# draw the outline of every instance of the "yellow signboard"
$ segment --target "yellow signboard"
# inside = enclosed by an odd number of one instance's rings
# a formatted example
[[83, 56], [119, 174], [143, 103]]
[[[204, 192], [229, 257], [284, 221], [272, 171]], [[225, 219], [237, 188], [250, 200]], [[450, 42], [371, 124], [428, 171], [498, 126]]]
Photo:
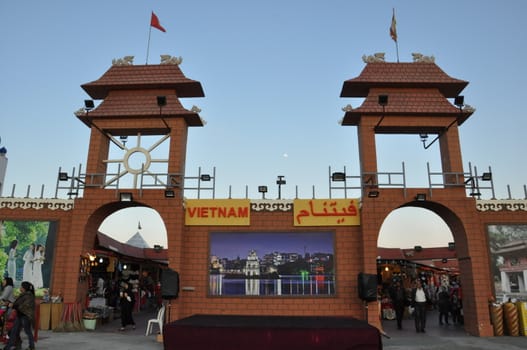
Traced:
[[195, 200], [186, 200], [185, 223], [186, 225], [231, 226], [229, 225], [250, 226], [250, 200], [246, 199], [228, 199], [224, 200], [204, 199], [197, 199]]
[[298, 199], [294, 201], [294, 226], [356, 226], [360, 225], [360, 217], [358, 199], [344, 199], [302, 200]]

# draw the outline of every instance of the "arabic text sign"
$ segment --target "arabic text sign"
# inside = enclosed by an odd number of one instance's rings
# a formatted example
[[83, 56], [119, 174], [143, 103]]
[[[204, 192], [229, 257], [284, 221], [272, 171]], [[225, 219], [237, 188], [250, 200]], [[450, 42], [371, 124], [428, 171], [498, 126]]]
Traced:
[[246, 199], [215, 200], [211, 199], [203, 199], [199, 200], [186, 200], [185, 221], [185, 225], [210, 225], [214, 226], [229, 225], [233, 225], [246, 226], [250, 225], [250, 201]]
[[358, 199], [326, 199], [322, 200], [294, 200], [294, 226], [356, 226], [360, 225], [359, 205]]

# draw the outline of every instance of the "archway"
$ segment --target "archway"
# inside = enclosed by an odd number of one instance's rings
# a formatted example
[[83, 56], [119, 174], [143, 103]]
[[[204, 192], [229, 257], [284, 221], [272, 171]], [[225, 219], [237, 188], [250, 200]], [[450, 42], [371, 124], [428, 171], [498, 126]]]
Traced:
[[[125, 281], [130, 285], [135, 295], [135, 311], [145, 310], [151, 311], [157, 308], [161, 302], [160, 283], [161, 270], [169, 264], [166, 257], [167, 239], [167, 231], [161, 215], [155, 210], [146, 206], [135, 206], [123, 207], [116, 203], [108, 205], [99, 208], [90, 219], [90, 227], [97, 227], [92, 246], [88, 248], [86, 263], [90, 265], [86, 278], [88, 291], [87, 305], [96, 308], [107, 307], [116, 309], [121, 282]], [[88, 237], [92, 235], [91, 230], [86, 232]]]
[[[414, 331], [414, 323], [412, 313], [413, 309], [409, 300], [416, 280], [420, 280], [425, 283], [425, 288], [430, 297], [430, 303], [427, 308], [428, 312], [427, 330], [438, 332], [448, 331], [453, 332], [464, 330], [464, 323], [458, 307], [449, 310], [450, 329], [445, 328], [446, 324], [439, 320], [438, 313], [438, 294], [444, 288], [448, 293], [449, 300], [457, 300], [461, 278], [455, 249], [454, 235], [451, 227], [459, 227], [459, 221], [449, 209], [432, 202], [424, 204], [413, 202], [394, 210], [386, 217], [381, 227], [378, 238], [378, 247], [377, 268], [381, 290], [381, 320], [384, 330], [392, 330], [403, 323], [403, 329]], [[394, 286], [399, 283], [403, 286], [407, 301], [404, 308], [402, 323], [396, 321]], [[456, 325], [452, 325], [455, 318]]]

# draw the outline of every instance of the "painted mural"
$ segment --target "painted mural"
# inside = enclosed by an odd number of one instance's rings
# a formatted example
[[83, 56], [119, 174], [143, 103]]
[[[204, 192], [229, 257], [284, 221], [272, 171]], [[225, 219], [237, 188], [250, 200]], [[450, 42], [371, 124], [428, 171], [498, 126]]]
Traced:
[[488, 230], [491, 259], [491, 268], [493, 276], [495, 295], [496, 299], [500, 301], [506, 301], [509, 299], [514, 299], [527, 301], [527, 288], [526, 284], [527, 274], [527, 224], [515, 224], [513, 225], [488, 225]]
[[47, 221], [12, 221], [6, 220], [0, 222], [1, 236], [0, 240], [3, 249], [0, 250], [0, 269], [4, 278], [12, 278], [14, 286], [18, 287], [22, 281], [27, 281], [32, 283], [36, 290], [44, 288], [49, 288], [52, 267], [54, 242], [56, 234], [56, 223]]

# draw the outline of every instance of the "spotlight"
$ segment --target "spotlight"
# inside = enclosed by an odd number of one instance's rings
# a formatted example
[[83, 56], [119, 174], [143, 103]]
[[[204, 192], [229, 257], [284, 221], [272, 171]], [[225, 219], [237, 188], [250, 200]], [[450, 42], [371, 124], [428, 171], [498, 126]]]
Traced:
[[426, 194], [423, 193], [419, 193], [415, 196], [415, 200], [418, 201], [426, 201]]
[[368, 197], [371, 198], [375, 198], [379, 197], [379, 191], [375, 190], [370, 191], [368, 193]]
[[455, 242], [449, 242], [448, 245], [448, 250], [455, 250]]
[[490, 172], [484, 172], [481, 177], [481, 180], [484, 181], [491, 181], [492, 179], [492, 173]]
[[175, 196], [175, 191], [173, 190], [165, 190], [165, 198], [174, 198]]
[[128, 192], [121, 192], [120, 195], [120, 201], [123, 202], [129, 202], [133, 201], [133, 197], [132, 193]]
[[332, 181], [337, 182], [342, 182], [346, 180], [346, 174], [343, 172], [335, 172], [331, 174]]
[[454, 105], [458, 106], [456, 107], [462, 108], [464, 104], [464, 96], [456, 96], [454, 101]]
[[166, 105], [167, 103], [166, 96], [157, 96], [157, 105], [160, 107], [162, 107]]
[[381, 106], [386, 106], [388, 103], [388, 95], [379, 95], [378, 98], [378, 104]]
[[415, 246], [414, 247], [414, 251], [418, 252], [422, 251], [423, 248], [421, 247], [423, 246], [417, 245]]
[[211, 176], [208, 174], [203, 174], [200, 176], [200, 180], [203, 181], [211, 181]]
[[84, 100], [85, 108], [85, 109], [89, 111], [90, 110], [94, 108], [94, 101], [92, 100]]
[[263, 193], [267, 193], [268, 189], [267, 186], [258, 186], [258, 192]]
[[65, 172], [59, 172], [58, 177], [60, 182], [61, 181], [68, 181], [69, 179], [69, 177], [67, 173]]

